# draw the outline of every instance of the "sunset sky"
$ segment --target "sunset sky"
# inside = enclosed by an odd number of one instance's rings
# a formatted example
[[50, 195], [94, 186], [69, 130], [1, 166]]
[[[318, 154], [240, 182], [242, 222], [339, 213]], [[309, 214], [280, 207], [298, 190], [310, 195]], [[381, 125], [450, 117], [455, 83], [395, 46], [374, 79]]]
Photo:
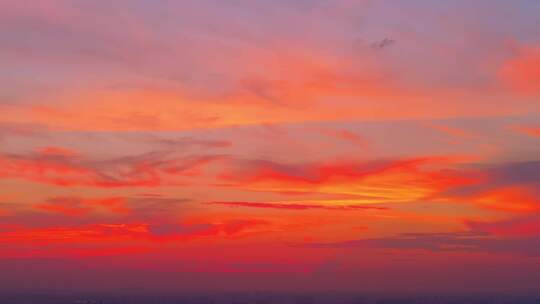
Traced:
[[0, 292], [87, 291], [110, 292], [262, 291], [289, 292], [331, 291], [356, 292], [481, 293], [493, 291], [514, 294], [538, 292], [540, 274], [540, 0], [181, 0], [49, 1], [0, 0]]

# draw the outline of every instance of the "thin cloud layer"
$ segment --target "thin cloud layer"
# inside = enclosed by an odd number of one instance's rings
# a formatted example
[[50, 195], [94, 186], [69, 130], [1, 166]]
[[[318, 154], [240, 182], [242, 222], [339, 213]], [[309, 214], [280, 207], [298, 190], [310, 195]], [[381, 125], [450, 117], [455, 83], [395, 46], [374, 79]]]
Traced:
[[[142, 290], [150, 292], [208, 291], [323, 291], [410, 292], [424, 288], [429, 294], [492, 291], [537, 292], [538, 255], [540, 206], [540, 51], [539, 2], [522, 0], [388, 1], [353, 0], [198, 1], [41, 1], [34, 3], [0, 0], [0, 228], [0, 292], [55, 290], [61, 285], [67, 291]], [[86, 276], [90, 269], [97, 269], [95, 277]]]

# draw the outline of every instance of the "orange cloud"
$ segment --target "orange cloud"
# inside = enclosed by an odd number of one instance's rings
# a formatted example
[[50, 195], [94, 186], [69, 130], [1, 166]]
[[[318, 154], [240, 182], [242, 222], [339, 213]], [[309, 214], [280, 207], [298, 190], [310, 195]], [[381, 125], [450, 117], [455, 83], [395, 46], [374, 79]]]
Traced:
[[335, 205], [337, 206], [308, 203], [291, 203], [269, 202], [211, 202], [207, 204], [223, 205], [233, 207], [265, 208], [275, 209], [294, 210], [304, 210], [317, 209], [330, 210], [343, 211], [366, 210], [389, 210], [385, 207], [376, 206], [360, 205]]
[[0, 155], [0, 179], [20, 179], [61, 186], [88, 186], [108, 188], [123, 187], [154, 187], [168, 183], [182, 183], [178, 178], [187, 178], [195, 176], [201, 173], [202, 168], [212, 162], [222, 158], [221, 156], [198, 156], [179, 158], [168, 158], [163, 155], [146, 154], [137, 156], [98, 161], [80, 157], [74, 152], [57, 148], [47, 148], [38, 154], [18, 155]]
[[85, 214], [89, 212], [89, 208], [79, 206], [78, 202], [66, 201], [58, 201], [53, 203], [44, 203], [36, 205], [35, 204], [35, 208], [44, 211], [63, 214], [67, 216], [79, 216]]
[[448, 158], [427, 157], [387, 161], [336, 163], [324, 163], [293, 165], [284, 165], [272, 162], [258, 161], [242, 163], [221, 175], [221, 179], [228, 185], [250, 190], [283, 193], [322, 193], [354, 196], [355, 200], [365, 204], [403, 202], [410, 202], [430, 197], [452, 187], [477, 183], [480, 176], [467, 176], [446, 167], [456, 161]]
[[97, 209], [104, 209], [112, 213], [122, 214], [129, 213], [130, 209], [126, 205], [126, 198], [118, 197], [91, 199], [84, 199], [65, 197], [58, 198], [50, 199], [43, 203], [35, 205], [35, 208], [41, 210], [49, 212], [58, 213], [70, 216], [79, 216], [88, 214], [88, 213]]
[[64, 186], [86, 184], [92, 184], [95, 177], [94, 172], [90, 169], [67, 162], [55, 160], [38, 156], [34, 158], [29, 158], [9, 156], [0, 156], [0, 178], [4, 179], [13, 178], [18, 178]]
[[531, 213], [540, 211], [540, 199], [531, 189], [521, 186], [502, 186], [466, 197], [467, 201], [481, 207], [500, 211], [518, 213]]
[[[179, 130], [254, 124], [349, 120], [355, 119], [376, 120], [426, 118], [445, 118], [459, 116], [477, 116], [508, 115], [509, 108], [503, 107], [486, 107], [485, 87], [473, 91], [455, 87], [431, 87], [405, 81], [394, 75], [397, 71], [387, 68], [381, 58], [371, 52], [346, 52], [342, 57], [304, 48], [295, 48], [283, 42], [270, 55], [264, 51], [240, 57], [239, 68], [241, 75], [231, 80], [232, 84], [226, 91], [219, 94], [206, 94], [185, 86], [176, 89], [139, 87], [116, 90], [80, 89], [68, 94], [57, 94], [51, 99], [19, 106], [1, 108], [0, 121], [15, 123], [30, 123], [48, 126], [54, 129], [90, 131]], [[511, 107], [517, 113], [527, 113], [529, 108]], [[459, 100], [479, 99], [476, 103], [459, 103]], [[345, 134], [343, 138], [352, 138]]]
[[44, 147], [40, 149], [39, 148], [39, 153], [46, 156], [48, 155], [53, 156], [69, 157], [73, 157], [78, 156], [77, 152], [70, 149], [65, 148], [61, 147], [47, 146], [49, 147]]

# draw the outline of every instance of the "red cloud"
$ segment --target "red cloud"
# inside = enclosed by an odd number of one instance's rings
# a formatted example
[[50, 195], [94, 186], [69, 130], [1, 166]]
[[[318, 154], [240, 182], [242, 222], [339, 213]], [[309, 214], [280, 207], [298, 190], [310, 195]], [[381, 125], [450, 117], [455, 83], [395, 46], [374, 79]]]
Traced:
[[54, 203], [48, 202], [35, 205], [35, 208], [44, 211], [55, 213], [60, 213], [69, 216], [79, 216], [88, 213], [90, 209], [87, 207], [80, 206], [80, 203], [78, 201], [64, 200], [59, 201], [55, 201]]
[[[144, 250], [148, 250], [165, 241], [186, 241], [195, 239], [240, 237], [259, 230], [261, 226], [267, 225], [267, 223], [259, 220], [231, 220], [218, 223], [181, 224], [183, 223], [162, 224], [132, 223], [94, 224], [71, 227], [46, 227], [42, 228], [8, 227], [0, 231], [0, 240], [8, 249], [8, 255], [23, 256], [27, 254], [27, 244], [33, 247], [38, 244], [41, 249], [32, 251], [32, 256], [45, 255], [51, 252], [61, 254], [83, 256], [96, 254], [96, 250], [109, 253], [114, 252], [118, 253]], [[80, 244], [84, 244], [84, 249], [79, 248]], [[145, 242], [146, 246], [140, 244]]]
[[35, 205], [35, 208], [40, 210], [72, 216], [76, 216], [85, 215], [94, 210], [99, 209], [104, 209], [112, 213], [124, 214], [130, 212], [130, 210], [126, 205], [126, 199], [121, 197], [117, 197], [93, 199], [85, 199], [65, 197], [61, 197], [48, 200], [44, 203]]
[[503, 65], [499, 74], [502, 80], [515, 90], [519, 92], [528, 94], [533, 93], [540, 93], [540, 46], [531, 46], [522, 48], [517, 56], [511, 59]]
[[469, 221], [468, 220], [467, 224], [472, 230], [486, 232], [494, 235], [501, 236], [540, 236], [540, 216], [537, 214], [534, 215], [521, 217], [514, 219], [491, 222]]
[[276, 209], [297, 210], [308, 210], [313, 209], [334, 210], [347, 211], [362, 210], [388, 210], [387, 207], [364, 205], [334, 205], [336, 206], [328, 205], [315, 204], [303, 203], [291, 203], [269, 202], [210, 202], [209, 204], [223, 205], [227, 206], [236, 207], [266, 208]]
[[78, 155], [78, 153], [70, 149], [65, 148], [61, 147], [49, 146], [48, 147], [44, 147], [40, 149], [39, 148], [39, 153], [45, 156], [49, 155], [51, 156], [70, 157], [74, 157]]
[[35, 182], [64, 186], [88, 186], [108, 188], [121, 187], [153, 187], [170, 183], [180, 183], [179, 178], [193, 177], [201, 173], [202, 168], [212, 162], [223, 157], [221, 156], [198, 156], [178, 158], [170, 158], [163, 154], [153, 153], [130, 157], [125, 157], [99, 161], [83, 158], [69, 150], [51, 147], [42, 149], [38, 154], [20, 155], [0, 155], [0, 179], [23, 179]]
[[497, 186], [497, 187], [462, 197], [461, 200], [467, 203], [471, 203], [482, 208], [515, 213], [531, 213], [540, 211], [540, 198], [530, 188], [522, 186]]

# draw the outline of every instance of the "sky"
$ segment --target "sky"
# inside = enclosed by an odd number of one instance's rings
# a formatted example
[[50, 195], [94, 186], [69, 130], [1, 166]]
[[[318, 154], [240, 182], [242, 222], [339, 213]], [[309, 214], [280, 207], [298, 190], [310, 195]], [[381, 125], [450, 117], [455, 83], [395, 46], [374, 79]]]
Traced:
[[252, 291], [289, 292], [428, 293], [537, 293], [540, 282], [540, 32], [540, 1], [458, 0], [272, 0], [208, 0], [24, 1], [2, 0], [0, 8], [0, 292], [139, 292], [158, 293]]

